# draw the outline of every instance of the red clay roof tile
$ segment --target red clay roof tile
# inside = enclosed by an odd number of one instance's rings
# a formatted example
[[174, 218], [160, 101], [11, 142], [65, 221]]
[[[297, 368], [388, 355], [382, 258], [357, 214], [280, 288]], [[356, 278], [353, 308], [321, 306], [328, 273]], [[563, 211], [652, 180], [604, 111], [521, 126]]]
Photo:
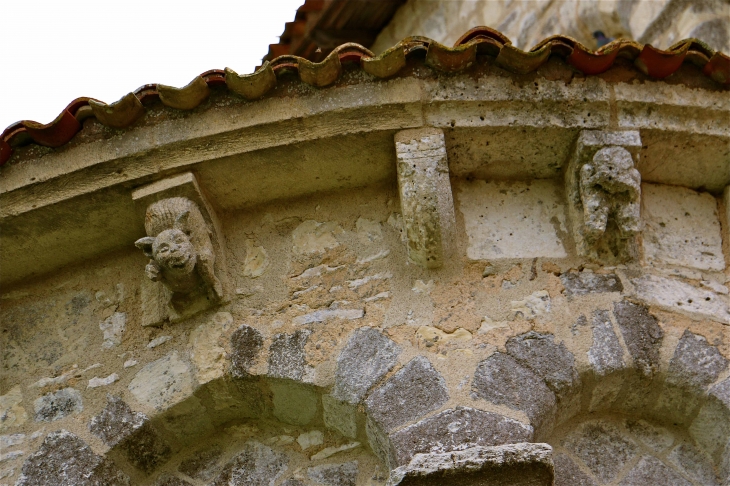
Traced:
[[145, 103], [158, 99], [167, 106], [183, 110], [194, 109], [208, 97], [211, 86], [226, 86], [228, 90], [250, 100], [262, 97], [276, 86], [278, 77], [285, 72], [295, 72], [302, 82], [318, 87], [326, 87], [335, 82], [341, 74], [341, 62], [356, 62], [367, 73], [377, 78], [386, 78], [396, 75], [406, 64], [406, 58], [425, 51], [425, 64], [438, 71], [447, 72], [463, 71], [476, 62], [489, 62], [490, 56], [497, 65], [509, 71], [522, 74], [532, 72], [546, 62], [551, 54], [564, 57], [569, 64], [586, 75], [600, 74], [610, 69], [618, 58], [630, 59], [638, 69], [650, 77], [662, 79], [672, 74], [684, 63], [691, 63], [701, 68], [702, 73], [722, 85], [730, 85], [730, 58], [695, 39], [687, 39], [677, 43], [665, 51], [626, 40], [616, 40], [593, 52], [571, 37], [555, 36], [546, 39], [527, 52], [514, 47], [504, 35], [488, 27], [478, 27], [466, 32], [452, 49], [425, 37], [410, 37], [376, 57], [369, 50], [358, 44], [348, 43], [335, 48], [322, 62], [314, 62], [298, 56], [284, 55], [265, 63], [253, 74], [240, 75], [229, 69], [207, 71], [182, 88], [151, 84], [143, 86], [112, 104], [86, 98], [77, 98], [52, 122], [45, 125], [30, 121], [21, 121], [10, 126], [0, 136], [0, 166], [10, 159], [13, 147], [31, 142], [50, 147], [58, 147], [70, 141], [81, 128], [83, 119], [93, 116], [102, 124], [116, 128], [128, 127], [145, 114]]

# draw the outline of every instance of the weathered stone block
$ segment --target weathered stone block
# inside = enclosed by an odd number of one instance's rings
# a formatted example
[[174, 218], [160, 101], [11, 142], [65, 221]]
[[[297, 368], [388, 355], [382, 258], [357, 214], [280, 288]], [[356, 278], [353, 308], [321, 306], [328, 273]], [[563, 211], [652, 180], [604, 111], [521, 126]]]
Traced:
[[554, 463], [555, 477], [555, 486], [599, 486], [597, 482], [585, 473], [565, 454], [557, 454], [553, 459]]
[[719, 486], [712, 462], [708, 456], [693, 445], [685, 442], [674, 448], [669, 455], [669, 459], [682, 469], [686, 475], [705, 486]]
[[694, 388], [703, 388], [717, 380], [719, 376], [728, 366], [728, 360], [721, 355], [717, 347], [711, 346], [703, 336], [694, 334], [686, 330], [679, 342], [669, 366], [667, 381], [672, 384]]
[[583, 295], [591, 293], [614, 292], [622, 292], [623, 286], [618, 276], [614, 274], [598, 274], [583, 271], [585, 272], [573, 272], [562, 274], [560, 277], [562, 283], [568, 296]]
[[473, 260], [489, 260], [493, 259], [547, 257], [562, 258], [568, 256], [557, 230], [567, 232], [565, 225], [565, 207], [560, 197], [558, 188], [552, 181], [510, 182], [489, 182], [475, 180], [459, 182], [457, 194], [459, 209], [463, 215], [468, 238], [467, 257]]
[[197, 452], [191, 457], [182, 461], [178, 467], [178, 471], [192, 478], [204, 481], [210, 480], [214, 475], [217, 469], [219, 459], [220, 459], [224, 451], [218, 446], [214, 446]]
[[435, 128], [421, 128], [398, 132], [395, 136], [398, 182], [402, 214], [408, 243], [408, 254], [411, 261], [427, 268], [440, 267], [451, 252], [455, 221], [453, 200], [443, 131]]
[[273, 393], [274, 416], [283, 422], [290, 424], [303, 426], [309, 424], [315, 417], [319, 409], [319, 396], [312, 387], [295, 382], [287, 381], [280, 381], [282, 382], [271, 383], [270, 387]]
[[374, 390], [365, 402], [369, 415], [386, 430], [391, 430], [410, 421], [418, 418], [429, 412], [437, 409], [449, 399], [449, 394], [444, 379], [433, 367], [426, 357], [418, 356], [410, 361], [384, 384]]
[[211, 486], [272, 486], [276, 480], [284, 474], [288, 467], [288, 458], [285, 453], [277, 452], [270, 448], [254, 441], [247, 443], [242, 452], [231, 460], [213, 482]]
[[284, 334], [278, 334], [274, 336], [269, 352], [269, 364], [268, 375], [279, 378], [287, 378], [299, 381], [305, 376], [306, 369], [305, 352], [305, 346], [312, 331], [305, 329], [301, 329], [290, 335]]
[[192, 395], [194, 385], [190, 365], [186, 362], [179, 358], [177, 350], [145, 366], [137, 373], [128, 386], [128, 388], [138, 401], [158, 410], [164, 410], [185, 399]]
[[350, 462], [339, 464], [329, 464], [307, 468], [307, 476], [318, 484], [329, 486], [356, 486], [358, 473], [358, 461], [350, 461]]
[[647, 263], [655, 265], [675, 265], [703, 270], [720, 271], [726, 267], [722, 249], [722, 240], [717, 201], [714, 197], [707, 193], [697, 192], [683, 187], [651, 184], [644, 184], [643, 188], [643, 218], [646, 222], [643, 240], [644, 253]]
[[543, 379], [547, 385], [556, 395], [562, 396], [579, 383], [579, 379], [573, 354], [567, 349], [564, 343], [556, 344], [553, 335], [531, 331], [509, 339], [506, 344], [507, 352], [521, 364]]
[[81, 393], [73, 388], [65, 388], [56, 392], [49, 393], [39, 398], [34, 402], [35, 416], [35, 421], [46, 421], [48, 422], [58, 420], [74, 413], [82, 412], [83, 408]]
[[99, 324], [100, 329], [103, 331], [103, 336], [104, 340], [102, 344], [102, 349], [110, 349], [121, 344], [122, 338], [122, 334], [124, 333], [126, 326], [126, 313], [116, 312], [110, 316]]
[[645, 486], [649, 484], [656, 484], [678, 486], [692, 486], [692, 484], [674, 471], [655, 458], [650, 456], [644, 456], [635, 467], [631, 469], [625, 477], [619, 482], [619, 486]]
[[107, 395], [107, 404], [100, 414], [92, 418], [89, 427], [90, 432], [101, 439], [107, 446], [113, 447], [128, 437], [141, 427], [148, 420], [147, 416], [142, 413], [132, 411], [130, 407], [119, 397]]
[[15, 486], [129, 486], [129, 478], [101, 457], [94, 454], [87, 444], [75, 435], [65, 430], [51, 433], [47, 436], [38, 451], [29, 456], [23, 465], [21, 475]]
[[511, 408], [525, 412], [536, 430], [549, 420], [555, 412], [556, 400], [555, 396], [540, 377], [508, 355], [500, 353], [494, 353], [493, 355], [479, 363], [474, 375], [472, 389], [475, 395], [496, 404], [506, 405]]
[[228, 367], [225, 350], [221, 341], [224, 331], [228, 330], [233, 323], [233, 316], [227, 312], [217, 312], [210, 321], [195, 328], [190, 334], [189, 340], [190, 348], [190, 358], [195, 367], [195, 376], [198, 383], [203, 384], [224, 376]]
[[525, 442], [531, 440], [534, 432], [532, 427], [510, 418], [494, 413], [466, 407], [458, 407], [454, 409], [448, 409], [395, 432], [390, 435], [390, 442], [395, 455], [396, 465], [408, 464], [417, 453], [444, 453], [477, 446], [494, 446], [508, 443]]
[[657, 323], [656, 318], [650, 315], [646, 307], [626, 301], [614, 303], [614, 313], [625, 343], [639, 371], [646, 376], [651, 376], [659, 370], [659, 351], [663, 337], [663, 332]]
[[12, 388], [4, 395], [0, 396], [0, 432], [4, 431], [13, 427], [22, 425], [28, 418], [27, 413], [22, 405], [22, 394], [20, 386], [17, 385]]
[[323, 416], [326, 427], [336, 430], [347, 437], [356, 438], [358, 429], [357, 420], [357, 410], [355, 406], [349, 403], [341, 401], [330, 395], [322, 395], [323, 412]]
[[158, 480], [155, 484], [155, 486], [193, 486], [192, 483], [178, 477], [166, 474], [163, 474]]
[[636, 293], [636, 297], [650, 304], [655, 305], [661, 309], [686, 315], [695, 319], [709, 319], [726, 324], [730, 324], [730, 308], [727, 297], [708, 290], [698, 288], [684, 282], [675, 279], [659, 277], [654, 275], [646, 275], [632, 280]]
[[623, 468], [639, 451], [637, 445], [627, 438], [612, 423], [592, 421], [584, 423], [573, 431], [562, 441], [562, 445], [583, 461], [586, 465], [600, 481], [607, 483], [614, 480]]
[[258, 330], [246, 325], [242, 325], [231, 335], [231, 373], [237, 377], [248, 377], [250, 367], [254, 364], [257, 357], [263, 346], [263, 338]]
[[589, 361], [598, 375], [606, 375], [619, 370], [625, 366], [623, 358], [623, 349], [615, 333], [607, 310], [595, 310], [593, 317], [592, 327], [593, 335], [593, 343], [588, 353]]
[[358, 403], [364, 397], [368, 390], [396, 365], [401, 350], [399, 346], [376, 330], [371, 328], [360, 328], [353, 332], [337, 360], [337, 369], [335, 375], [335, 383], [332, 395], [339, 400], [354, 404]]
[[491, 447], [476, 447], [450, 453], [417, 454], [407, 466], [402, 466], [392, 471], [388, 486], [438, 486], [443, 485], [474, 486], [484, 485], [507, 486], [552, 486], [554, 478], [552, 458], [552, 448], [547, 444], [518, 443]]

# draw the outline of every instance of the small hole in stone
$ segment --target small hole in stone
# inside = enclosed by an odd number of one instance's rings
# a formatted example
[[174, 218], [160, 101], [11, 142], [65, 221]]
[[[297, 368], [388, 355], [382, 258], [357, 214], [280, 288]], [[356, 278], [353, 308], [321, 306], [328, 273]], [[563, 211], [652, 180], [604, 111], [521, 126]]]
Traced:
[[480, 116], [480, 120], [483, 121], [485, 120], [485, 117], [484, 116]]
[[709, 301], [712, 299], [710, 297], [706, 297], [705, 300], [705, 301]]
[[693, 303], [693, 300], [692, 299], [688, 299], [688, 303], [691, 304]]

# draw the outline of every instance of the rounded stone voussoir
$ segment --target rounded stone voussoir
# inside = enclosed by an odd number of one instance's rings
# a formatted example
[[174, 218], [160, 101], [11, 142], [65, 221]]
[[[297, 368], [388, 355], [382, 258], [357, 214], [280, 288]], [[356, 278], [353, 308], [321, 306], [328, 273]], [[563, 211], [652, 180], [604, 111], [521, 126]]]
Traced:
[[418, 356], [410, 361], [400, 370], [372, 393], [365, 402], [369, 417], [385, 430], [389, 431], [421, 417], [429, 412], [436, 410], [448, 401], [449, 395], [445, 380], [433, 367], [427, 358], [423, 356]]

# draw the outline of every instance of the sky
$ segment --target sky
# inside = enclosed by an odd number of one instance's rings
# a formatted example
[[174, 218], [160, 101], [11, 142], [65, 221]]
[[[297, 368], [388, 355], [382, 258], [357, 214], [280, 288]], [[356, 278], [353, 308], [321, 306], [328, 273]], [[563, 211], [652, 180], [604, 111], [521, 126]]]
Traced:
[[229, 67], [240, 74], [251, 73], [268, 51], [268, 44], [277, 43], [286, 23], [294, 20], [296, 10], [305, 0], [218, 0], [214, 1], [164, 0], [5, 0], [0, 8], [2, 64], [0, 71], [0, 132], [18, 120], [31, 120], [43, 123], [51, 122], [75, 97], [87, 96], [111, 103], [144, 84], [158, 83], [179, 87], [185, 86], [197, 75], [208, 70]]

